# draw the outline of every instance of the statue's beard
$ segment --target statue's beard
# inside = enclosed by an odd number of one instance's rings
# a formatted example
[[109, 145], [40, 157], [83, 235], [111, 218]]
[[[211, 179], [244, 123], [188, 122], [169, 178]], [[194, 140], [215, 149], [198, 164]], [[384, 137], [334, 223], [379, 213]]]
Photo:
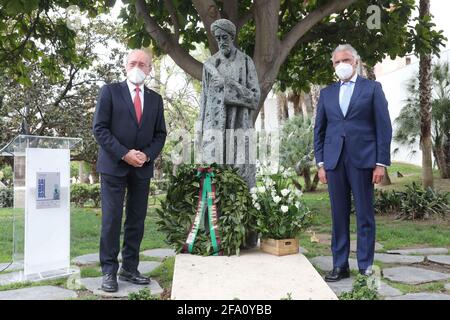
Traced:
[[220, 50], [223, 55], [228, 57], [229, 56], [231, 52], [231, 48], [228, 46], [222, 46], [221, 45]]

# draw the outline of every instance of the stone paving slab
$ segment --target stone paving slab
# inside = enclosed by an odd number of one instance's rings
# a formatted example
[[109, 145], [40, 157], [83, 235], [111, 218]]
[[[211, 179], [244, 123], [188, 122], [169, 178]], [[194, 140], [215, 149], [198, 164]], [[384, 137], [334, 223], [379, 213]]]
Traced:
[[62, 288], [54, 286], [36, 286], [38, 287], [23, 288], [14, 290], [0, 291], [0, 300], [60, 300], [77, 298], [76, 292]]
[[[146, 274], [151, 272], [161, 265], [161, 262], [153, 261], [141, 261], [139, 264], [139, 265], [138, 269], [140, 273]], [[121, 264], [119, 264], [119, 269], [120, 271]], [[101, 268], [98, 269], [101, 271]]]
[[443, 254], [447, 254], [449, 249], [445, 248], [414, 248], [412, 249], [406, 249], [392, 250], [388, 250], [387, 253], [392, 254], [413, 255], [428, 255]]
[[[357, 250], [357, 240], [351, 240], [350, 244], [350, 248], [351, 252], [356, 252]], [[378, 242], [375, 242], [375, 251], [379, 251], [383, 249], [384, 248], [382, 244]]]
[[395, 254], [375, 253], [374, 260], [389, 264], [408, 264], [419, 263], [424, 261], [424, 256], [419, 256], [405, 255]]
[[445, 289], [449, 291], [450, 291], [450, 283], [446, 283], [448, 284], [445, 284]]
[[307, 248], [299, 247], [299, 253], [304, 254], [308, 253], [308, 250], [306, 249]]
[[300, 254], [295, 254], [283, 256], [277, 256], [265, 253], [257, 249], [242, 251], [240, 256], [211, 256], [205, 257], [196, 255], [180, 254], [176, 256], [171, 296], [172, 300], [230, 300], [235, 299], [262, 300], [278, 300], [290, 294], [293, 300], [337, 300], [336, 296], [304, 255]]
[[152, 249], [141, 252], [141, 254], [147, 257], [162, 258], [160, 259], [164, 258], [174, 256], [176, 255], [176, 251], [172, 249], [166, 248], [159, 248], [157, 249]]
[[157, 281], [152, 279], [150, 285], [136, 285], [129, 282], [118, 280], [119, 291], [112, 293], [108, 293], [101, 290], [102, 277], [97, 277], [93, 278], [84, 278], [80, 279], [80, 283], [88, 290], [92, 292], [94, 295], [98, 295], [104, 297], [126, 298], [131, 293], [135, 293], [145, 288], [149, 288], [152, 295], [157, 295], [162, 294], [163, 290]]
[[444, 280], [450, 279], [450, 274], [443, 273], [425, 269], [412, 267], [397, 267], [393, 268], [389, 268], [383, 269], [383, 276], [388, 279], [392, 281], [410, 284], [418, 284]]
[[[332, 256], [318, 256], [311, 259], [310, 260], [313, 265], [317, 267], [323, 271], [331, 271], [333, 268], [333, 260]], [[351, 270], [359, 270], [357, 263], [357, 259], [349, 258], [349, 265]]]
[[392, 297], [388, 297], [385, 299], [390, 300], [450, 300], [450, 295], [437, 293], [430, 293], [425, 292], [421, 293], [416, 293], [408, 294], [400, 296]]
[[450, 265], [450, 255], [431, 255], [426, 258], [429, 260], [429, 261], [445, 265]]
[[[99, 253], [91, 253], [93, 254], [88, 254], [76, 257], [72, 259], [72, 263], [75, 265], [81, 266], [85, 266], [99, 264], [100, 262]], [[122, 260], [121, 253], [119, 253], [118, 260], [120, 261]]]

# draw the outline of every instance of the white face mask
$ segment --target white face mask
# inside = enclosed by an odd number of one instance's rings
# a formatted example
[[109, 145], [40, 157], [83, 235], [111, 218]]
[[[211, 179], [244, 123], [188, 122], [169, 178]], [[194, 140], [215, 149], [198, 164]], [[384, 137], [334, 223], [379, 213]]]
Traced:
[[353, 66], [350, 64], [340, 62], [335, 68], [335, 72], [337, 76], [338, 76], [340, 80], [346, 80], [350, 78], [352, 76], [353, 72]]
[[143, 83], [146, 77], [146, 75], [140, 68], [136, 67], [135, 67], [128, 71], [127, 72], [127, 76], [128, 80], [134, 84], [139, 84]]

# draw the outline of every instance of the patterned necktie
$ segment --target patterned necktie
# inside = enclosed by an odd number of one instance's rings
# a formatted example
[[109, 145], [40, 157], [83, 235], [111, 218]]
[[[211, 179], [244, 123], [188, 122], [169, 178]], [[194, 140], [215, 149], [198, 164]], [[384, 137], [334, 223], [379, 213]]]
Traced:
[[345, 116], [348, 110], [348, 109], [352, 94], [352, 83], [353, 82], [349, 81], [348, 82], [344, 82], [341, 86], [340, 91], [341, 89], [340, 102], [340, 107], [344, 116]]
[[138, 124], [140, 124], [142, 116], [142, 105], [140, 97], [140, 88], [137, 86], [135, 89], [136, 92], [134, 100], [134, 105]]

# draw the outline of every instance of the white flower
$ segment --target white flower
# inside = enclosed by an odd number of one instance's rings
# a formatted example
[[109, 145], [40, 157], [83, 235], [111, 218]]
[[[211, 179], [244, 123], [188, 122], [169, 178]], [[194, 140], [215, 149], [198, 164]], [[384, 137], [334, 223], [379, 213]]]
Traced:
[[282, 173], [283, 173], [285, 169], [281, 164], [279, 167], [279, 172]]
[[250, 190], [251, 195], [252, 194], [255, 194], [256, 193], [258, 189], [256, 187], [252, 187]]
[[288, 189], [283, 189], [282, 191], [281, 189], [281, 193], [285, 198], [290, 192], [290, 190]]
[[281, 206], [281, 211], [284, 213], [288, 212], [289, 208], [288, 206], [283, 206], [285, 205]]
[[259, 187], [258, 188], [258, 192], [261, 193], [265, 192], [266, 190], [267, 189], [263, 186]]
[[275, 196], [274, 198], [273, 196], [273, 201], [277, 204], [282, 200], [281, 197], [277, 196]]
[[259, 203], [255, 203], [254, 205], [257, 210], [260, 210], [261, 208], [260, 204]]
[[252, 196], [252, 199], [256, 201], [258, 198], [257, 194], [254, 193], [250, 196]]
[[303, 194], [301, 190], [297, 189], [295, 189], [295, 195], [298, 196], [302, 196], [302, 194]]
[[284, 178], [288, 178], [290, 176], [289, 172], [285, 171], [283, 172], [282, 173], [282, 177]]
[[296, 201], [295, 204], [295, 206], [298, 210], [300, 207], [300, 202]]

